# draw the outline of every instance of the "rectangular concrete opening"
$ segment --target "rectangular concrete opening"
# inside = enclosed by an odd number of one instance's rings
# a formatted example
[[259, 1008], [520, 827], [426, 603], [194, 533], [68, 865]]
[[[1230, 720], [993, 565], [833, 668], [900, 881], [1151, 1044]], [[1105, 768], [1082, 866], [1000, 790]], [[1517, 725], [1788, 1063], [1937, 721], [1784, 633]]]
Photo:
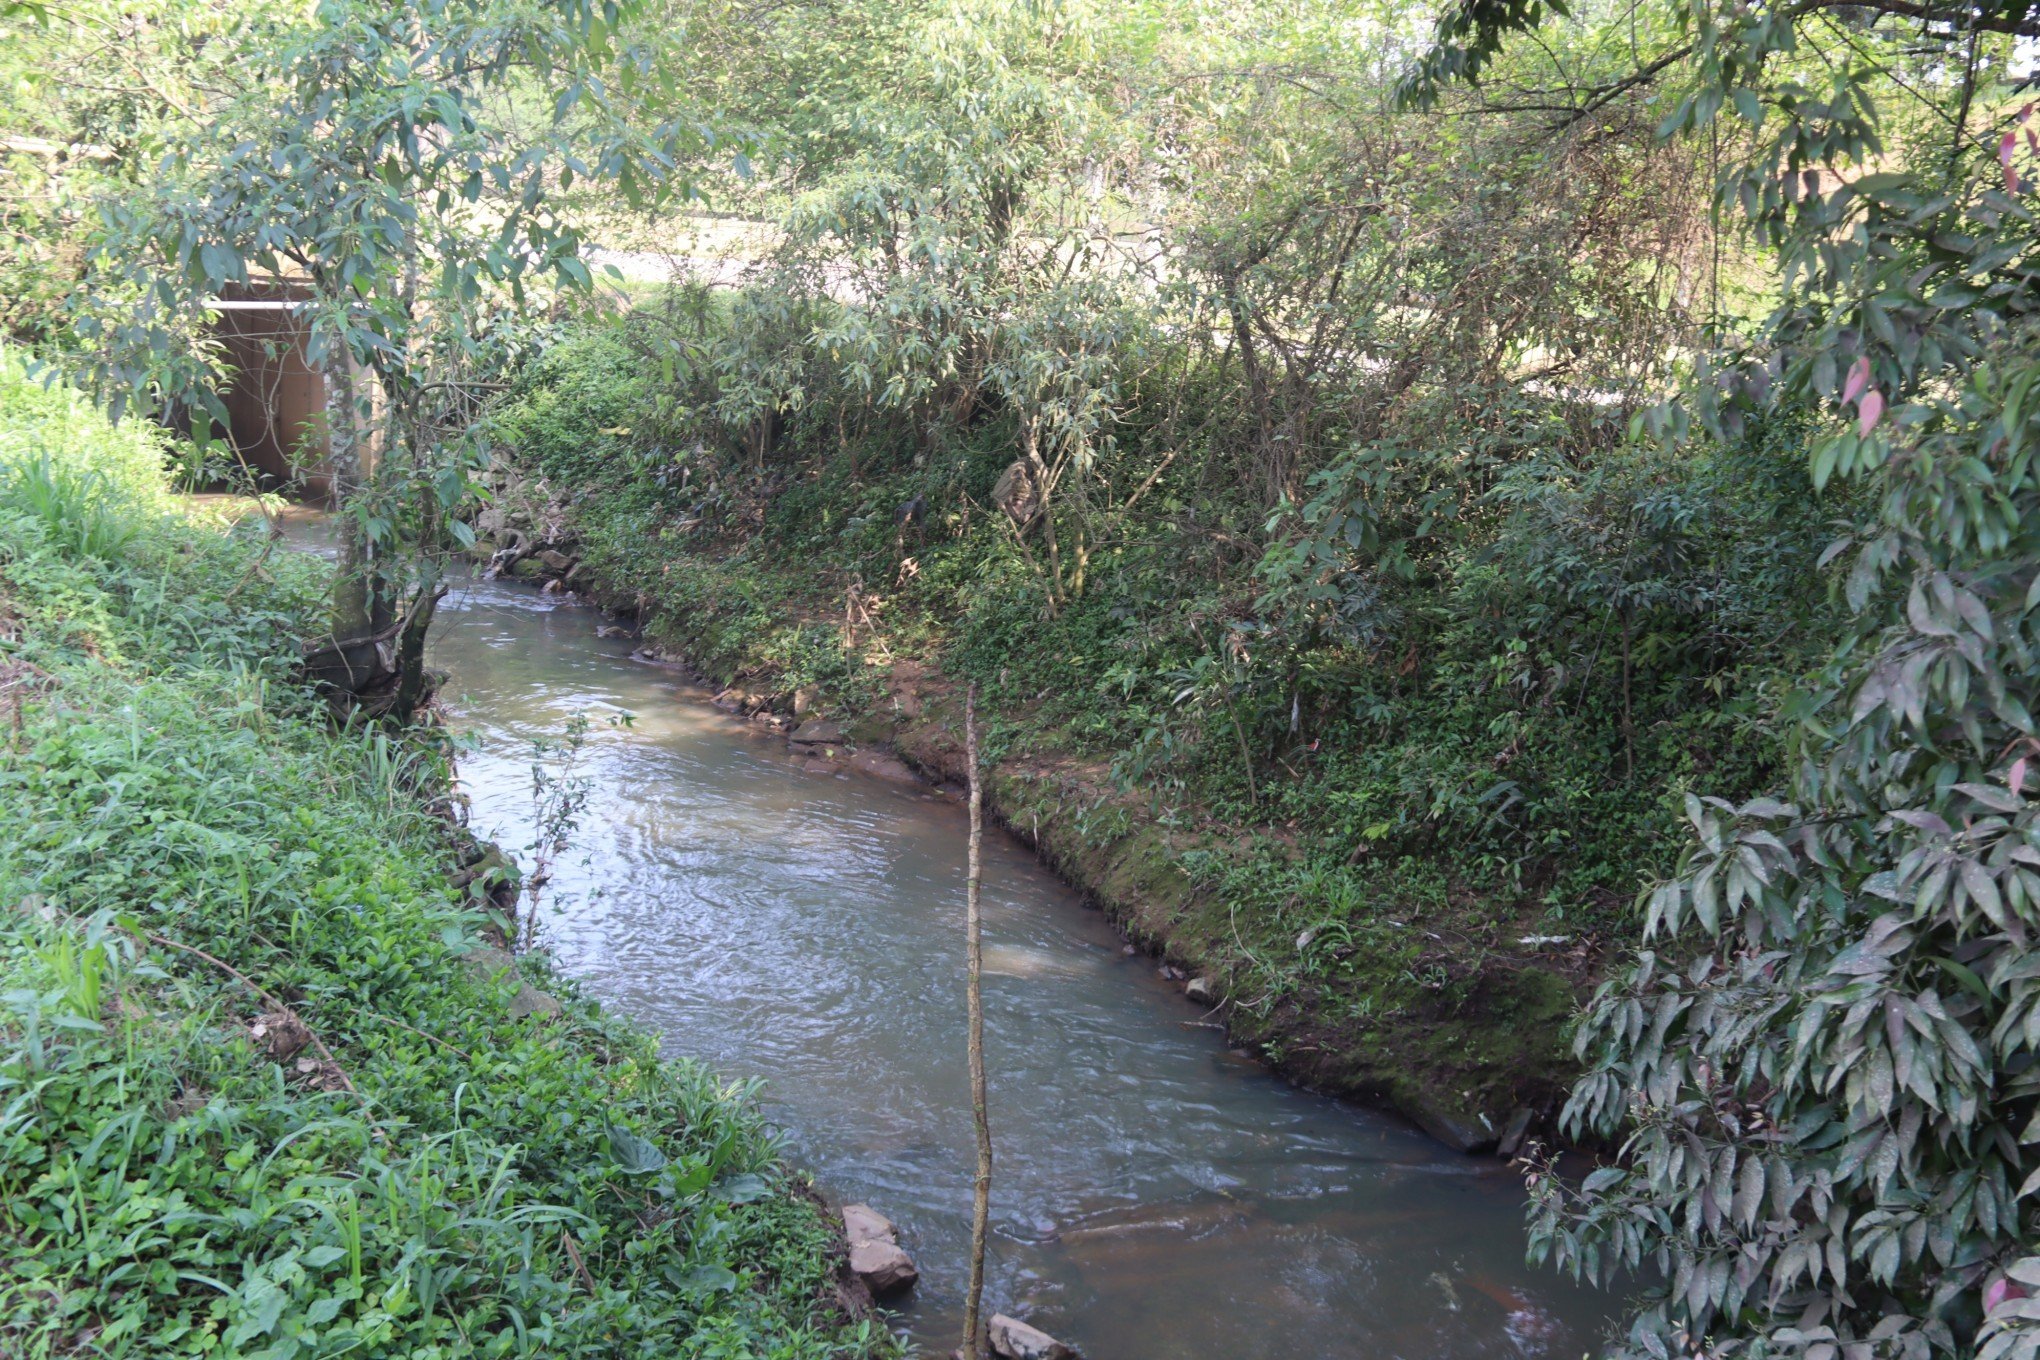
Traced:
[[235, 375], [222, 397], [230, 419], [226, 436], [240, 461], [268, 485], [307, 499], [330, 499], [333, 487], [327, 462], [326, 385], [323, 376], [306, 362], [307, 325], [290, 310], [303, 293], [288, 283], [255, 283], [226, 290], [213, 305], [213, 330]]

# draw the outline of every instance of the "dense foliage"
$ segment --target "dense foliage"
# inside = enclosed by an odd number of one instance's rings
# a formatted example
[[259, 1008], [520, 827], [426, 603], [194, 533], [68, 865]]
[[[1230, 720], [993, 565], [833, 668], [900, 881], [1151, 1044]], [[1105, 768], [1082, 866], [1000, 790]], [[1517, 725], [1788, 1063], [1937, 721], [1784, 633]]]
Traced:
[[[137, 14], [118, 6], [15, 13], [18, 76], [40, 123], [71, 135], [5, 142], [32, 177], [27, 193], [0, 197], [0, 216], [20, 232], [10, 273], [26, 295], [14, 324], [119, 413], [166, 410], [187, 422], [201, 447], [231, 424], [222, 392], [235, 381], [216, 332], [223, 309], [288, 303], [289, 316], [255, 335], [271, 356], [291, 347], [322, 383], [323, 412], [286, 455], [329, 478], [343, 512], [343, 560], [329, 630], [329, 679], [379, 710], [406, 721], [424, 699], [422, 646], [441, 587], [438, 568], [477, 456], [468, 433], [553, 285], [586, 286], [592, 278], [566, 192], [578, 178], [610, 185], [635, 202], [673, 189], [683, 154], [714, 141], [667, 77], [671, 37], [630, 6], [476, 1], [393, 7], [332, 0], [309, 8], [261, 4], [187, 28], [179, 11]], [[45, 107], [47, 62], [112, 50], [136, 83], [115, 106], [75, 93]], [[86, 208], [94, 221], [85, 233], [39, 231], [47, 214]], [[125, 159], [125, 172], [62, 173], [79, 160]], [[60, 285], [48, 278], [70, 245], [79, 254], [75, 277]], [[104, 119], [112, 146], [76, 141]], [[147, 148], [147, 171], [128, 157]]]
[[[976, 679], [1003, 714], [987, 738], [995, 754], [1079, 773], [1053, 801], [1107, 842], [1145, 824], [1169, 829], [1168, 857], [1225, 906], [1204, 952], [1278, 1049], [1300, 1027], [1370, 1071], [1425, 1070], [1474, 1113], [1554, 1092], [1565, 993], [1603, 947], [1629, 939], [1628, 903], [1643, 876], [1672, 867], [1688, 790], [1755, 791], [1779, 772], [1778, 699], [1840, 627], [1815, 566], [1853, 492], [1814, 497], [1798, 416], [1778, 410], [1676, 453], [1629, 440], [1630, 419], [1660, 396], [1711, 313], [1749, 305], [1762, 271], [1712, 228], [1700, 150], [1658, 141], [1659, 93], [1643, 86], [1564, 115], [1445, 94], [1431, 111], [1397, 104], [1405, 42], [1357, 39], [1381, 18], [1363, 7], [1315, 17], [978, 9], [894, 15], [843, 5], [773, 16], [755, 39], [800, 97], [769, 97], [734, 37], [737, 79], [757, 80], [758, 180], [742, 196], [775, 227], [722, 263], [697, 246], [682, 271], [736, 270], [740, 287], [644, 291], [527, 370], [495, 442], [545, 483], [616, 591], [654, 604], [695, 660], [768, 694], [820, 687], [837, 708], [882, 707], [890, 663], [905, 657]], [[1590, 87], [1620, 63], [1590, 32], [1553, 45], [1567, 78]], [[1516, 943], [1563, 936], [1556, 955]]]
[[[1401, 921], [1467, 931], [1463, 893], [1483, 898], [1492, 943], [1513, 899], [1620, 948], [1639, 926], [1652, 947], [1604, 988], [1578, 1031], [1588, 1071], [1566, 1110], [1570, 1129], [1622, 1141], [1623, 1157], [1576, 1188], [1540, 1169], [1533, 1247], [1596, 1279], [1653, 1270], [1663, 1279], [1624, 1343], [1630, 1354], [2033, 1354], [2035, 1113], [2029, 765], [2033, 733], [2034, 190], [2040, 135], [2018, 89], [2030, 11], [1697, 7], [1608, 19], [1475, 2], [1452, 9], [1425, 59], [1384, 70], [1210, 60], [1203, 90], [1260, 79], [1243, 104], [1151, 103], [1173, 50], [1153, 29], [1061, 23], [1001, 53], [993, 88], [1061, 109], [980, 155], [937, 85], [916, 128], [946, 150], [938, 172], [878, 148], [904, 144], [897, 84], [865, 148], [789, 161], [785, 246], [730, 303], [687, 293], [653, 305], [581, 353], [668, 356], [664, 375], [631, 374], [606, 407], [609, 449], [547, 405], [545, 376], [509, 433], [560, 485], [596, 489], [588, 518], [685, 542], [620, 580], [739, 631], [738, 662], [769, 673], [774, 658], [741, 632], [819, 605], [730, 550], [750, 536], [799, 544], [863, 586], [888, 578], [886, 649], [924, 647], [1006, 699], [1024, 750], [1107, 755], [1155, 819], [1276, 832], [1262, 856], [1188, 851], [1226, 899], [1237, 995], [1248, 1011], [1301, 995], [1323, 1022], [1328, 943], [1361, 978], [1344, 996], [1365, 1021], [1427, 986], [1493, 1002], [1481, 968], [1407, 947]], [[1191, 176], [1205, 136], [1238, 132], [1247, 110], [1281, 165], [1229, 142], [1219, 182]], [[885, 510], [920, 493], [950, 540], [910, 545]], [[1621, 887], [1671, 872], [1680, 807], [1698, 839], [1631, 925]], [[1103, 260], [1136, 222], [1156, 264]], [[1012, 456], [1031, 498], [1017, 515], [995, 487]], [[1112, 42], [1137, 49], [1148, 70], [1112, 65]]]
[[[16, 242], [9, 327], [103, 372], [163, 374], [193, 357], [142, 331], [143, 368], [113, 369], [122, 260], [164, 264], [134, 243], [143, 223], [188, 224], [184, 302], [290, 239], [366, 264], [365, 288], [328, 298], [396, 393], [452, 353], [498, 355], [514, 398], [477, 427], [507, 460], [476, 523], [541, 522], [692, 659], [771, 703], [868, 716], [900, 711], [900, 676], [976, 680], [1003, 806], [1068, 825], [1147, 891], [1187, 881], [1151, 925], [1223, 982], [1239, 1029], [1353, 1086], [1404, 1078], [1474, 1120], [1559, 1098], [1563, 1016], [1591, 987], [1564, 1126], [1620, 1150], [1580, 1186], [1534, 1165], [1533, 1249], [1584, 1275], [1646, 1279], [1625, 1355], [2040, 1354], [2035, 964], [2035, 487], [2036, 9], [2024, 0], [1621, 4], [1454, 0], [1421, 17], [1389, 4], [811, 3], [760, 8], [675, 0], [642, 8], [452, 5], [381, 17], [345, 5], [232, 30], [263, 55], [242, 85], [214, 73], [210, 21], [130, 27], [115, 51], [181, 53], [196, 90], [238, 89], [218, 137], [178, 134], [176, 79], [38, 105], [34, 135], [90, 153], [10, 152], [0, 211]], [[479, 301], [547, 266], [579, 283], [584, 259], [555, 202], [601, 226], [644, 282], [545, 319], [573, 334], [527, 364], [528, 307], [503, 348]], [[365, 245], [291, 167], [335, 109], [336, 153], [391, 238]], [[471, 462], [420, 443], [406, 541], [425, 554]], [[150, 211], [80, 225], [147, 145], [176, 149]], [[453, 51], [482, 53], [450, 113], [423, 96]], [[648, 186], [709, 188], [741, 221], [677, 212]], [[73, 553], [118, 550], [118, 523], [66, 527]], [[456, 264], [434, 312], [414, 273], [428, 259]], [[535, 212], [504, 258], [466, 247]], [[14, 6], [15, 29], [93, 42]], [[83, 494], [25, 478], [23, 505]], [[427, 314], [458, 320], [439, 342], [407, 328]], [[294, 113], [274, 148], [264, 101]]]
[[[10, 1245], [0, 1266], [0, 1349], [11, 1355], [848, 1357], [891, 1346], [832, 1311], [832, 1227], [784, 1173], [744, 1087], [657, 1057], [652, 1039], [575, 998], [558, 1018], [519, 1018], [509, 1004], [525, 980], [467, 968], [485, 918], [457, 888], [448, 829], [420, 800], [443, 771], [431, 750], [329, 725], [288, 673], [290, 645], [326, 583], [319, 563], [171, 515], [162, 497], [160, 444], [133, 425], [116, 431], [72, 393], [39, 389], [8, 359], [0, 384], [0, 819], [0, 1214]], [[250, 984], [293, 1011], [325, 1047], [278, 1051], [261, 1031], [277, 1017]]]
[[2029, 1195], [2040, 1186], [2040, 1091], [2032, 1072], [2040, 1021], [2030, 932], [2040, 920], [2040, 858], [2026, 786], [2037, 678], [2031, 606], [2040, 598], [2040, 484], [2033, 475], [2040, 243], [2029, 185], [2040, 145], [2021, 146], [2033, 109], [2014, 105], [1982, 49], [1983, 34], [2040, 31], [2022, 8], [1952, 14], [1922, 34], [1864, 31], [1884, 51], [1968, 32], [1967, 69], [1946, 82], [1959, 101], [1951, 143], [1906, 144], [1887, 135], [1872, 70], [1852, 65], [1815, 84], [1793, 67], [1802, 16], [1700, 11], [1691, 24], [1703, 78], [1667, 126], [1706, 125], [1730, 107], [1750, 126], [1749, 153], [1721, 177], [1723, 209], [1745, 211], [1755, 240], [1776, 250], [1786, 288], [1778, 309], [1714, 356], [1690, 406], [1715, 431], [1779, 410], [1823, 414], [1804, 442], [1814, 484], [1858, 482], [1867, 500], [1833, 547], [1852, 619], [1797, 708], [1789, 791], [1750, 800], [1689, 799], [1694, 843], [1674, 876], [1650, 892], [1643, 928], [1655, 947], [1601, 992], [1578, 1033], [1590, 1068], [1566, 1110], [1572, 1126], [1625, 1137], [1623, 1164], [1593, 1173], [1577, 1193], [1542, 1175], [1534, 1246], [1592, 1277], [1651, 1262], [1668, 1283], [1632, 1325], [1627, 1353], [2032, 1356], [2040, 1347]]

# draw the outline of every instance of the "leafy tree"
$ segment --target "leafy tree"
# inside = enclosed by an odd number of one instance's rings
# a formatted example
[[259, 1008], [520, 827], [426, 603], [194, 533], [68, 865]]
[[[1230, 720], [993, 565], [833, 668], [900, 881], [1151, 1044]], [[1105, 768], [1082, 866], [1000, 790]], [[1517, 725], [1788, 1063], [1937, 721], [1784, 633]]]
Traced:
[[[1720, 437], [1759, 413], [1819, 412], [1807, 455], [1812, 481], [1858, 480], [1875, 510], [1829, 554], [1849, 566], [1840, 586], [1856, 622], [1801, 704], [1792, 787], [1783, 797], [1687, 800], [1695, 838], [1675, 877], [1647, 892], [1645, 930], [1653, 945], [1596, 996], [1577, 1037], [1589, 1067], [1566, 1107], [1572, 1129], [1622, 1139], [1622, 1157], [1573, 1189], [1547, 1168], [1534, 1174], [1533, 1251], [1598, 1280], [1648, 1268], [1662, 1274], [1619, 1350], [1629, 1355], [2040, 1355], [2040, 1259], [2030, 1256], [2040, 1175], [2040, 955], [2040, 810], [2028, 795], [2040, 688], [2040, 485], [2032, 465], [2040, 429], [2040, 278], [2031, 180], [2040, 144], [2013, 87], [2011, 36], [2040, 33], [2029, 7], [1868, 6], [1837, 22], [1816, 6], [1695, 6], [1674, 50], [1698, 75], [1665, 124], [1667, 134], [1706, 132], [1732, 117], [1746, 152], [1722, 173], [1720, 199], [1778, 259], [1784, 292], [1768, 319], [1717, 349], [1687, 401], [1655, 423], [1675, 436], [1693, 415]], [[1455, 9], [1424, 72], [1475, 71], [1508, 31], [1538, 22], [1535, 9], [1474, 3]], [[1930, 89], [1933, 137], [1883, 117], [1874, 93], [1878, 62], [1905, 65]], [[1815, 24], [1837, 24], [1851, 55], [1822, 73], [1802, 58]]]
[[403, 717], [423, 698], [422, 645], [439, 589], [434, 555], [451, 531], [448, 512], [472, 491], [477, 406], [514, 352], [504, 337], [543, 285], [587, 286], [581, 234], [557, 201], [579, 178], [613, 183], [634, 200], [675, 190], [682, 158], [707, 143], [700, 124], [679, 114], [656, 47], [634, 37], [635, 7], [581, 0], [454, 0], [404, 8], [325, 0], [309, 14], [258, 14], [235, 32], [222, 95], [162, 133], [165, 152], [144, 186], [103, 198], [84, 285], [72, 294], [83, 372], [114, 406], [168, 402], [220, 420], [222, 373], [203, 340], [210, 301], [228, 290], [279, 283], [303, 298], [292, 310], [328, 392], [326, 429], [346, 545], [330, 635], [311, 658], [315, 673]]

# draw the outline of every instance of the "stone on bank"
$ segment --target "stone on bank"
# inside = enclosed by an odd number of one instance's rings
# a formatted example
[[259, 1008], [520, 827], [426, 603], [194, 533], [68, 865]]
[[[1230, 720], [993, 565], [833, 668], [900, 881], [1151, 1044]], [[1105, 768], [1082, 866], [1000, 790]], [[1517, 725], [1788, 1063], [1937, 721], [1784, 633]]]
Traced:
[[896, 1227], [884, 1216], [866, 1205], [852, 1204], [844, 1207], [842, 1214], [851, 1270], [870, 1290], [874, 1297], [882, 1298], [911, 1288], [918, 1279], [918, 1271], [910, 1255], [898, 1245]]

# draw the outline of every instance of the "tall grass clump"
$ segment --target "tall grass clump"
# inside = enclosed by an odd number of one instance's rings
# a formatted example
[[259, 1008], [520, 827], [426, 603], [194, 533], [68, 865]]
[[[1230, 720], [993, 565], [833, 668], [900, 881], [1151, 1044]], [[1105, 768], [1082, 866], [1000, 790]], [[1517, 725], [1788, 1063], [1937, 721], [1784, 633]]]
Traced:
[[38, 451], [32, 459], [8, 466], [0, 477], [0, 508], [38, 523], [51, 545], [75, 556], [116, 559], [141, 530], [131, 507], [123, 502], [117, 486], [98, 470], [67, 465], [51, 458], [47, 451]]
[[[0, 1353], [10, 1356], [457, 1357], [775, 1356], [806, 1360], [888, 1351], [885, 1333], [834, 1304], [835, 1235], [785, 1169], [743, 1086], [658, 1056], [654, 1042], [526, 963], [477, 967], [488, 922], [478, 898], [452, 886], [456, 835], [417, 798], [446, 775], [443, 755], [418, 745], [409, 797], [389, 798], [373, 777], [392, 757], [372, 736], [336, 729], [291, 677], [292, 643], [323, 592], [322, 566], [279, 553], [258, 565], [256, 539], [176, 516], [151, 436], [107, 426], [8, 362], [0, 377], [0, 669], [0, 1115]], [[516, 1003], [534, 980], [562, 997], [558, 1014]]]

